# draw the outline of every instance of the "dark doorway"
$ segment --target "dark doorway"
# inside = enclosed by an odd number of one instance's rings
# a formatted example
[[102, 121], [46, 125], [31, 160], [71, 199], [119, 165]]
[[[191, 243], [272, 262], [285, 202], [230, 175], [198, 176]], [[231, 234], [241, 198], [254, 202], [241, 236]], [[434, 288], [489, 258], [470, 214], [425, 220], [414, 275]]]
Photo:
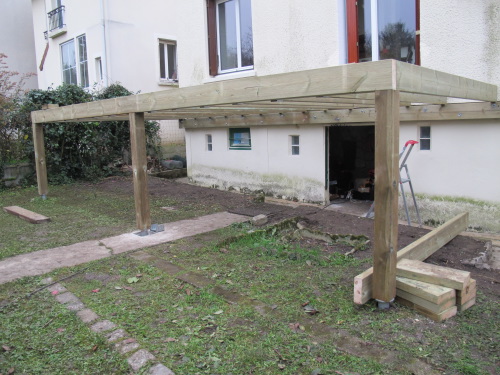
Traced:
[[329, 189], [331, 200], [339, 198], [351, 197], [355, 199], [366, 200], [373, 200], [374, 157], [375, 143], [375, 126], [332, 126], [327, 133], [328, 137]]

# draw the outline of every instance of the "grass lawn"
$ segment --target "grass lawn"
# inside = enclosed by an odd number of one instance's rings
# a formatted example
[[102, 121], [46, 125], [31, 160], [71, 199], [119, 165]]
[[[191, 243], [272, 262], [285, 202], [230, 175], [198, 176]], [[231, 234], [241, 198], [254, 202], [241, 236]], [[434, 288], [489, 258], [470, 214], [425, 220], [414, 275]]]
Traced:
[[[426, 365], [443, 374], [493, 374], [498, 370], [500, 348], [498, 302], [478, 292], [477, 305], [444, 323], [435, 323], [398, 304], [388, 311], [379, 311], [373, 302], [360, 307], [352, 304], [352, 278], [370, 266], [370, 261], [332, 251], [313, 241], [309, 243], [296, 238], [290, 228], [256, 232], [249, 224], [238, 224], [225, 229], [142, 250], [152, 261], [139, 260], [138, 253], [125, 254], [75, 267], [60, 269], [39, 277], [29, 277], [0, 286], [0, 373], [33, 374], [132, 374], [124, 358], [100, 335], [94, 333], [71, 312], [66, 309], [45, 289], [40, 290], [41, 280], [49, 276], [57, 280], [102, 318], [110, 320], [126, 331], [161, 362], [178, 374], [395, 374], [428, 373]], [[0, 192], [1, 206], [17, 204], [58, 220], [49, 226], [32, 225], [6, 214], [0, 215], [1, 237], [1, 257], [123, 233], [134, 229], [133, 197], [101, 192], [93, 186], [72, 185], [51, 188], [51, 197], [45, 201], [34, 198], [36, 191], [30, 188]], [[154, 216], [161, 222], [174, 221], [217, 211], [217, 204], [182, 204], [169, 197], [154, 196], [151, 203]], [[170, 262], [205, 281], [204, 286], [198, 287], [180, 280], [179, 275], [160, 267], [161, 262]], [[240, 303], [228, 303], [228, 295], [238, 295]], [[163, 210], [167, 206], [176, 206], [177, 210]], [[318, 312], [311, 315], [311, 308]]]

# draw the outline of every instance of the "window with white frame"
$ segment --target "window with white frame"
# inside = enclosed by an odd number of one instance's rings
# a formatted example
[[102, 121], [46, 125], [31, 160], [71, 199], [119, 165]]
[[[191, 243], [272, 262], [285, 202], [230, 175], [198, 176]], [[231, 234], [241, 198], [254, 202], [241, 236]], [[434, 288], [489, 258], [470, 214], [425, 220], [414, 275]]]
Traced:
[[297, 135], [292, 135], [289, 137], [290, 141], [290, 147], [291, 155], [299, 155], [300, 153], [300, 137]]
[[212, 135], [211, 134], [207, 134], [206, 137], [206, 147], [207, 151], [212, 151], [213, 149], [212, 139]]
[[208, 7], [209, 50], [210, 70], [210, 74], [214, 76], [221, 73], [226, 73], [244, 70], [252, 69], [254, 64], [253, 55], [253, 38], [251, 4], [251, 0], [209, 0]]
[[76, 38], [77, 48], [75, 48], [75, 40], [73, 39], [61, 44], [61, 53], [62, 75], [63, 81], [64, 83], [78, 85], [82, 87], [89, 87], [88, 66], [87, 54], [86, 37], [84, 34]]
[[102, 82], [103, 80], [103, 74], [102, 61], [101, 57], [97, 57], [96, 59], [95, 57], [95, 66], [96, 78], [96, 82]]
[[174, 82], [178, 82], [177, 71], [177, 47], [175, 41], [165, 40], [159, 40], [159, 75], [160, 81]]
[[429, 126], [421, 126], [419, 129], [419, 136], [420, 150], [430, 150], [431, 148], [431, 127]]

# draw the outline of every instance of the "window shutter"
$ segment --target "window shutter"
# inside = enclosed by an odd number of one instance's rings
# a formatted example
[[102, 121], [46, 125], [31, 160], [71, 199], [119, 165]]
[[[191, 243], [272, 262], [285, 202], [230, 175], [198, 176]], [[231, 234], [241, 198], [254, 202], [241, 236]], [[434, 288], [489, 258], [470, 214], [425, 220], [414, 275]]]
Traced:
[[215, 0], [207, 0], [208, 38], [209, 65], [209, 74], [212, 76], [216, 76], [218, 72], [217, 51], [217, 36], [216, 13], [216, 4]]
[[346, 5], [347, 24], [348, 44], [348, 63], [355, 63], [359, 62], [358, 34], [358, 29], [357, 0], [347, 0]]

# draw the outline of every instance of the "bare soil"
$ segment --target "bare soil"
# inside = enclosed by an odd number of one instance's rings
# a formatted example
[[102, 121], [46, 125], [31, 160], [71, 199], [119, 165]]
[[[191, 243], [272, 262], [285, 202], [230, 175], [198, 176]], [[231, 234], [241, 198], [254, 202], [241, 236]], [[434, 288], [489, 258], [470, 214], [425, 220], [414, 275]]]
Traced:
[[[300, 217], [310, 228], [334, 234], [343, 234], [366, 235], [372, 242], [374, 233], [373, 220], [349, 214], [327, 210], [312, 205], [301, 205], [294, 207], [283, 205], [255, 202], [255, 196], [201, 187], [159, 178], [149, 178], [149, 191], [152, 201], [157, 197], [169, 197], [184, 205], [194, 204], [208, 206], [235, 213], [251, 216], [262, 214], [268, 215], [271, 223], [280, 221], [287, 218]], [[485, 250], [484, 242], [463, 236], [458, 236], [426, 260], [430, 263], [463, 270], [470, 271], [472, 278], [477, 280], [477, 287], [489, 298], [496, 301], [500, 300], [500, 276], [498, 271], [479, 269], [462, 264], [461, 260], [467, 260], [478, 256]], [[133, 194], [133, 185], [131, 177], [112, 177], [98, 183], [98, 189], [116, 194], [128, 195]], [[400, 249], [413, 242], [429, 231], [421, 228], [399, 225], [398, 249]], [[357, 252], [353, 255], [360, 258], [372, 257], [372, 250], [370, 246], [367, 250]], [[349, 249], [337, 248], [336, 251], [348, 251]]]

